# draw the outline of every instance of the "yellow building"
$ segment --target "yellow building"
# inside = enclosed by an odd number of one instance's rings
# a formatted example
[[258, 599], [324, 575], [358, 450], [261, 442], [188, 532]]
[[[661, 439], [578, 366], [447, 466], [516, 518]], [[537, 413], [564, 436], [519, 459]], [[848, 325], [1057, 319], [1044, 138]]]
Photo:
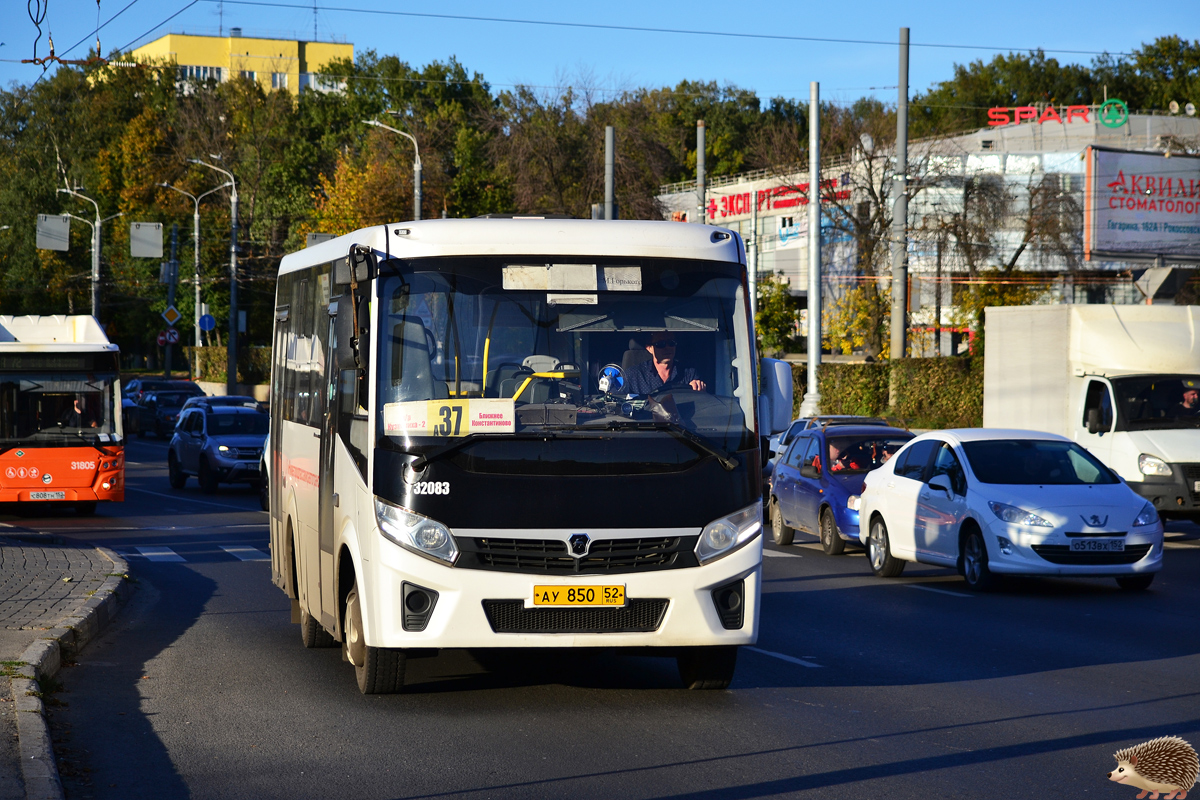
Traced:
[[140, 62], [173, 62], [178, 66], [180, 79], [212, 79], [226, 81], [236, 77], [245, 77], [258, 81], [264, 90], [286, 89], [295, 94], [306, 89], [326, 91], [338, 89], [342, 81], [328, 79], [320, 80], [314, 74], [335, 59], [353, 59], [353, 45], [348, 43], [321, 42], [266, 38], [242, 37], [240, 28], [231, 28], [229, 36], [221, 37], [181, 34], [168, 34], [133, 51], [133, 58]]

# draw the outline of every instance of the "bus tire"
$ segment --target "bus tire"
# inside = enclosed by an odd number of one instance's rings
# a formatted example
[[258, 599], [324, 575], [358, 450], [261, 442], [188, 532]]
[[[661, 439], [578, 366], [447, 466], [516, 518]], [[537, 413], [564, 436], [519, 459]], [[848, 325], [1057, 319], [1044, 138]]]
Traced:
[[82, 516], [90, 516], [95, 514], [97, 507], [97, 501], [85, 501], [83, 502], [77, 502], [75, 505], [76, 513]]
[[218, 485], [218, 479], [217, 475], [210, 467], [206, 459], [202, 459], [199, 464], [198, 477], [198, 481], [202, 492], [206, 494], [212, 494], [216, 492]]
[[332, 635], [325, 630], [318, 621], [301, 607], [300, 616], [300, 628], [303, 645], [307, 648], [325, 648], [332, 647], [337, 643]]
[[728, 688], [735, 672], [738, 650], [736, 646], [683, 647], [677, 654], [676, 659], [681, 680], [685, 688], [696, 690], [722, 690]]
[[387, 694], [399, 692], [403, 687], [406, 663], [405, 652], [399, 649], [373, 647], [366, 644], [363, 632], [360, 604], [356, 586], [352, 587], [347, 597], [344, 651], [355, 670], [357, 686], [362, 694]]

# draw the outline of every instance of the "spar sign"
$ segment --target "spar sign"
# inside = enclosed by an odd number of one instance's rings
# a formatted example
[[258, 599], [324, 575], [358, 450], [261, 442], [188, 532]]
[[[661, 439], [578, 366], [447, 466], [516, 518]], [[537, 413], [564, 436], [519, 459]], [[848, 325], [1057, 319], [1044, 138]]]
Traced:
[[1119, 258], [1123, 256], [1200, 258], [1200, 157], [1129, 151], [1089, 146], [1086, 155], [1084, 237], [1085, 258]]

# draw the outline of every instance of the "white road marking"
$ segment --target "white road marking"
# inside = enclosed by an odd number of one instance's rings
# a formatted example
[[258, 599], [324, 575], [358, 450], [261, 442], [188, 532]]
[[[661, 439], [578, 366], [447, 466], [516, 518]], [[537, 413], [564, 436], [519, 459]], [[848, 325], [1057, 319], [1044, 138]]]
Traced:
[[808, 668], [821, 668], [821, 665], [791, 656], [750, 646], [743, 646], [744, 649], [763, 655], [771, 657]]
[[262, 551], [255, 548], [244, 546], [221, 546], [221, 549], [242, 561], [270, 561], [270, 556]]
[[963, 598], [970, 598], [975, 596], [975, 595], [916, 584], [904, 584], [906, 587], [942, 594]]
[[267, 513], [253, 508], [244, 508], [227, 504], [198, 500], [178, 495], [171, 495], [127, 486], [125, 491], [133, 491], [179, 501], [208, 505], [245, 512], [251, 512]]
[[771, 550], [763, 550], [763, 557], [795, 557], [797, 558], [804, 557], [800, 554], [783, 552]]
[[184, 558], [167, 547], [148, 546], [150, 547], [135, 547], [139, 553], [150, 561], [163, 562], [185, 562]]

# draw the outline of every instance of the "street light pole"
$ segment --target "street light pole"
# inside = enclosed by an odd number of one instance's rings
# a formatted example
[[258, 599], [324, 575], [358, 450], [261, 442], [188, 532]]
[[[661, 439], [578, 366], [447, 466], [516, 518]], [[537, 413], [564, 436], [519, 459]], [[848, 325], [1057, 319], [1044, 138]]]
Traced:
[[99, 321], [99, 298], [100, 266], [101, 234], [101, 222], [123, 215], [119, 213], [103, 220], [101, 219], [98, 204], [95, 200], [74, 190], [62, 188], [57, 190], [58, 193], [65, 193], [92, 203], [95, 209], [95, 222], [92, 226], [93, 231], [92, 244], [91, 315]]
[[230, 294], [229, 331], [227, 339], [227, 393], [231, 395], [236, 394], [237, 374], [238, 312], [237, 303], [237, 238], [238, 216], [238, 196], [235, 176], [229, 171], [198, 159], [189, 159], [189, 163], [194, 163], [221, 173], [228, 177], [231, 188], [231, 237], [230, 260]]
[[160, 182], [158, 186], [170, 189], [191, 199], [194, 204], [194, 293], [195, 297], [194, 320], [194, 338], [196, 347], [200, 347], [202, 343], [200, 324], [201, 308], [200, 232], [200, 222], [199, 203], [205, 197], [222, 189], [232, 186], [232, 182], [227, 182], [198, 196], [193, 195], [166, 182]]
[[414, 180], [414, 202], [413, 219], [417, 221], [422, 219], [421, 211], [422, 199], [422, 166], [419, 153], [419, 146], [416, 139], [410, 134], [384, 124], [376, 120], [362, 120], [363, 123], [384, 129], [404, 137], [413, 143], [415, 150], [415, 156], [413, 164]]

